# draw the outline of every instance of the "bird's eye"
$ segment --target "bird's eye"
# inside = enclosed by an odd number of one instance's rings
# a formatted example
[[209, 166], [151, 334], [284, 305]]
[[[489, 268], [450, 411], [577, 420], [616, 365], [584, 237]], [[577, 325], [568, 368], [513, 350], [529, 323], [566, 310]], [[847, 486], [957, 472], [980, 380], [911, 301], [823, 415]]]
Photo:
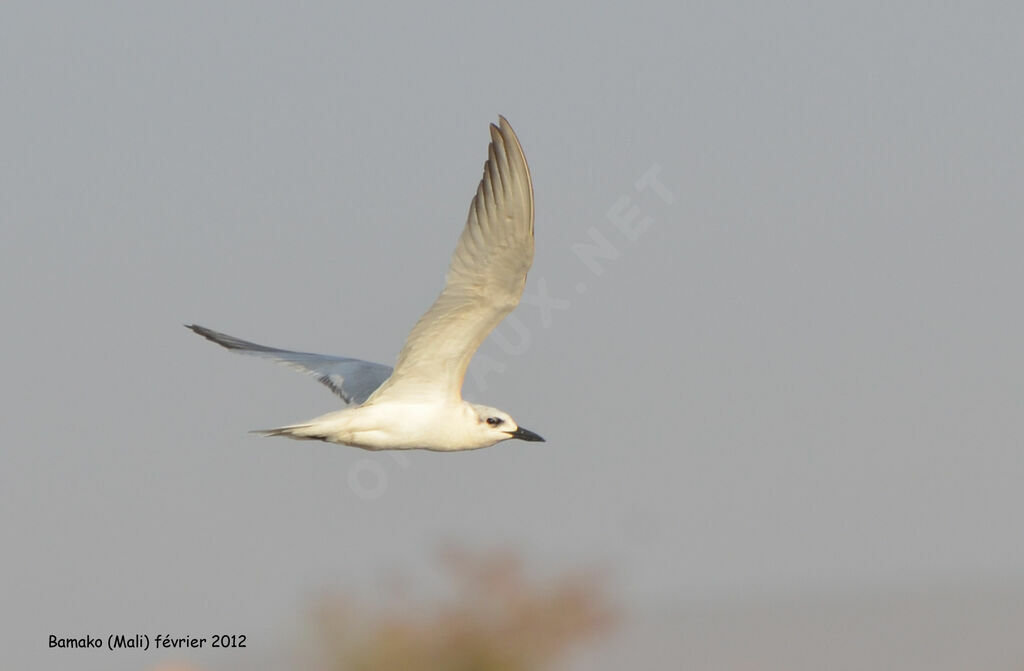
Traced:
[[489, 425], [494, 426], [501, 425], [504, 421], [503, 419], [496, 417], [490, 417], [486, 420]]

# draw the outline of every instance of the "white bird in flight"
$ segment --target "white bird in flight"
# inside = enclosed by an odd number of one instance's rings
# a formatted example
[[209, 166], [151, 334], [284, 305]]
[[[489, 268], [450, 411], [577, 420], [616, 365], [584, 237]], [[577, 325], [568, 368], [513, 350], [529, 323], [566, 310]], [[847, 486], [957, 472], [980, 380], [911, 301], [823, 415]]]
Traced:
[[505, 118], [499, 116], [499, 126], [490, 125], [491, 141], [482, 177], [447, 272], [445, 288], [428, 311], [418, 321], [406, 341], [394, 369], [384, 365], [348, 358], [290, 351], [262, 346], [196, 325], [186, 325], [200, 335], [233, 351], [271, 359], [314, 376], [351, 406], [302, 423], [259, 431], [262, 435], [327, 441], [371, 450], [418, 449], [453, 451], [483, 448], [513, 438], [529, 441], [544, 441], [539, 435], [519, 426], [511, 416], [498, 409], [463, 401], [460, 392], [469, 361], [485, 338], [519, 302], [534, 255], [534, 206], [530, 174], [519, 140]]

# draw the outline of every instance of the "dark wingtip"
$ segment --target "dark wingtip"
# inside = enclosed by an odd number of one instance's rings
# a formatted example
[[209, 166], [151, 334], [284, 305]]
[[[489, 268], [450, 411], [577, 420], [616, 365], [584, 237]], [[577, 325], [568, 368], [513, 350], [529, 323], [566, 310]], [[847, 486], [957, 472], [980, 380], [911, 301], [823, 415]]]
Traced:
[[216, 337], [218, 334], [210, 329], [196, 324], [184, 324], [184, 326], [199, 335], [209, 340], [219, 343]]
[[269, 351], [269, 348], [242, 340], [226, 334], [195, 324], [186, 324], [185, 326], [194, 332], [210, 341], [222, 346], [230, 350], [239, 350], [250, 349], [260, 351]]

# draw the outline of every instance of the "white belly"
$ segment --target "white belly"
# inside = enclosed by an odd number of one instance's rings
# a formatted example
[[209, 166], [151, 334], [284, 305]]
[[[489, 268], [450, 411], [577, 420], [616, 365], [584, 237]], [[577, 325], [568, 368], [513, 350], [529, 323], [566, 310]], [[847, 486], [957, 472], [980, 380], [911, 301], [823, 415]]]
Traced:
[[463, 407], [436, 403], [380, 403], [348, 409], [318, 418], [310, 423], [310, 430], [326, 441], [372, 450], [397, 449], [424, 449], [442, 451], [475, 449], [493, 444], [475, 444], [461, 428], [467, 418]]

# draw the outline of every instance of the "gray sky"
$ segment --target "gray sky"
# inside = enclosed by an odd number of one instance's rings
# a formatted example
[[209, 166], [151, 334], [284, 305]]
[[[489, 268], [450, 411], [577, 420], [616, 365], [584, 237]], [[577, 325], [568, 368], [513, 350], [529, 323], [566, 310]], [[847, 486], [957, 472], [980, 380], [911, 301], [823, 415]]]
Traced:
[[[547, 571], [605, 562], [628, 606], [640, 609], [753, 594], [841, 593], [894, 584], [1024, 583], [1024, 366], [1022, 317], [1024, 165], [1021, 5], [1007, 2], [941, 9], [933, 3], [711, 3], [673, 8], [638, 1], [614, 10], [542, 3], [346, 6], [339, 3], [53, 3], [8, 3], [0, 11], [0, 194], [5, 438], [1, 474], [5, 646], [21, 668], [72, 660], [77, 668], [128, 669], [155, 657], [58, 655], [45, 649], [46, 637], [111, 631], [248, 632], [260, 652], [281, 641], [310, 596], [326, 585], [374, 587], [378, 568], [419, 570], [443, 538], [483, 547], [507, 543]], [[329, 392], [289, 370], [227, 353], [180, 327], [191, 321], [265, 344], [393, 362], [408, 330], [438, 292], [486, 155], [487, 124], [506, 114], [521, 138], [535, 181], [537, 252], [525, 303], [483, 348], [466, 395], [508, 411], [548, 443], [508, 443], [473, 453], [393, 455], [250, 436], [246, 430], [302, 420], [338, 407]], [[596, 269], [578, 251], [596, 237], [608, 246]], [[612, 220], [631, 216], [632, 241]], [[558, 306], [537, 307], [542, 292]]]

